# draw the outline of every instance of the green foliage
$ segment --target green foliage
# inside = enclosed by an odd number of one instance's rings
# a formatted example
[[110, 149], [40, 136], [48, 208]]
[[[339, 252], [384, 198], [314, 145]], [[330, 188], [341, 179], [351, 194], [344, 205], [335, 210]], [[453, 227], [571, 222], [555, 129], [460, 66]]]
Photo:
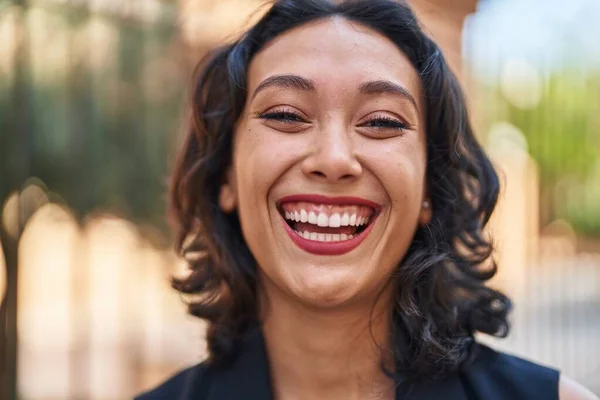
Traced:
[[600, 165], [600, 74], [587, 74], [580, 71], [563, 71], [548, 78], [538, 103], [533, 108], [523, 109], [512, 104], [502, 95], [499, 87], [493, 88], [491, 97], [496, 104], [488, 117], [488, 121], [507, 121], [519, 128], [527, 140], [529, 152], [539, 165], [542, 202], [547, 206], [546, 223], [555, 218], [563, 218], [570, 222], [578, 233], [596, 236], [600, 234], [600, 175], [597, 171]]
[[599, 134], [600, 125], [597, 116], [600, 100], [600, 83], [592, 78], [584, 79], [571, 73], [565, 73], [551, 77], [538, 105], [534, 109], [523, 110], [509, 104], [507, 118], [522, 131], [527, 139], [529, 151], [540, 167], [542, 185], [554, 185], [562, 178], [569, 176], [584, 179], [594, 167], [599, 155]]
[[[107, 208], [138, 220], [149, 220], [158, 225], [163, 224], [168, 155], [182, 115], [182, 101], [186, 92], [187, 71], [175, 62], [184, 58], [177, 43], [175, 21], [138, 22], [113, 16], [91, 15], [83, 9], [53, 7], [29, 12], [28, 39], [11, 75], [0, 75], [0, 200], [31, 175], [40, 178], [82, 216], [93, 210]], [[579, 233], [600, 236], [600, 76], [579, 71], [563, 71], [548, 78], [536, 107], [524, 110], [506, 100], [497, 84], [490, 89], [486, 103], [488, 111], [483, 117], [488, 125], [498, 121], [508, 121], [520, 129], [527, 140], [530, 154], [539, 164], [544, 224], [555, 218], [567, 219]]]
[[173, 22], [158, 21], [151, 24], [108, 16], [91, 15], [78, 10], [54, 8], [38, 8], [32, 14], [36, 19], [29, 22], [26, 56], [15, 61], [22, 75], [10, 77], [0, 75], [0, 116], [3, 132], [0, 136], [0, 199], [20, 185], [27, 176], [39, 177], [52, 191], [57, 193], [81, 216], [98, 209], [109, 209], [131, 219], [148, 221], [164, 227], [164, 216], [167, 167], [167, 155], [178, 129], [182, 103], [185, 93], [186, 69], [176, 64], [176, 30]]

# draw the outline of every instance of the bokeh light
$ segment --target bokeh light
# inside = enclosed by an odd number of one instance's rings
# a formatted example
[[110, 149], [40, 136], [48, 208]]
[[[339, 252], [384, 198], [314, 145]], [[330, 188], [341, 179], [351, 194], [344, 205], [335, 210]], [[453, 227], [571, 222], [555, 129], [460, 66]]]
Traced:
[[20, 196], [18, 192], [12, 192], [5, 201], [1, 213], [3, 226], [7, 233], [15, 239], [19, 233], [21, 216], [20, 218]]
[[0, 299], [3, 299], [5, 295], [6, 291], [7, 280], [6, 275], [6, 265], [1, 241], [0, 242]]
[[23, 378], [22, 383], [26, 383], [29, 376], [36, 376], [36, 385], [22, 385], [22, 395], [32, 398], [42, 398], [46, 396], [53, 398], [69, 398], [70, 366], [70, 356], [76, 334], [73, 330], [73, 301], [78, 302], [72, 296], [71, 274], [75, 267], [76, 250], [80, 247], [77, 223], [69, 211], [57, 205], [49, 203], [41, 207], [31, 218], [24, 229], [19, 250], [19, 328], [21, 345], [19, 355], [20, 374]]
[[512, 59], [507, 61], [503, 69], [501, 79], [501, 85], [502, 91], [507, 100], [518, 108], [525, 109], [535, 108], [541, 99], [543, 87], [543, 80], [538, 70], [532, 65], [522, 60]]

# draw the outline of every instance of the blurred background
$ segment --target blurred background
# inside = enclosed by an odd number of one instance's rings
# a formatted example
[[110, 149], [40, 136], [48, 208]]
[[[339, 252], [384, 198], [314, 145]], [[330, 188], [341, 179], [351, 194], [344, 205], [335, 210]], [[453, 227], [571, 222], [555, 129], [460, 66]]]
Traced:
[[[210, 48], [234, 36], [266, 10], [258, 0], [0, 0], [0, 369], [0, 399], [125, 399], [160, 382], [180, 368], [199, 362], [204, 356], [203, 323], [187, 316], [181, 299], [169, 286], [169, 276], [185, 272], [185, 266], [173, 255], [164, 216], [166, 183], [194, 63]], [[491, 284], [508, 292], [516, 302], [511, 336], [501, 341], [481, 337], [498, 348], [559, 368], [600, 395], [600, 46], [600, 3], [596, 0], [455, 0], [409, 0], [429, 33], [438, 41], [466, 90], [477, 132], [502, 174], [502, 197], [490, 227], [496, 239], [500, 272]]]

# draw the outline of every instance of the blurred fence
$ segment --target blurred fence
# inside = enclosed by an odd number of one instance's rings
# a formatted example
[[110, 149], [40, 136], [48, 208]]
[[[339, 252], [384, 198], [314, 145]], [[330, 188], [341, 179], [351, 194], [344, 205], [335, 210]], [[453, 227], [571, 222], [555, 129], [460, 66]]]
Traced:
[[[0, 397], [16, 398], [15, 374], [22, 397], [55, 399], [124, 398], [147, 376], [138, 364], [149, 360], [140, 352], [146, 336], [130, 336], [130, 331], [145, 324], [130, 314], [146, 310], [148, 318], [157, 317], [165, 330], [172, 320], [164, 316], [165, 289], [149, 299], [135, 289], [149, 290], [167, 284], [164, 256], [156, 250], [132, 250], [136, 239], [132, 225], [112, 223], [83, 224], [91, 210], [108, 209], [138, 223], [147, 223], [164, 230], [164, 199], [167, 153], [177, 128], [188, 70], [187, 55], [176, 29], [177, 10], [174, 3], [146, 0], [134, 1], [61, 2], [51, 1], [1, 3], [0, 10], [0, 202], [4, 204], [0, 233], [7, 264], [6, 284], [9, 288], [1, 310], [2, 333], [7, 332], [1, 343]], [[39, 201], [67, 205], [66, 212], [55, 207], [34, 216]], [[104, 231], [94, 246], [86, 247], [84, 238]], [[37, 185], [26, 182], [33, 175], [41, 179]], [[194, 354], [173, 349], [168, 354]], [[129, 309], [126, 305], [135, 303], [141, 308]], [[163, 330], [154, 333], [155, 344]], [[53, 190], [46, 192], [43, 180]], [[130, 276], [136, 268], [144, 271]]]
[[[23, 192], [10, 195], [3, 209], [3, 224], [9, 235], [17, 231], [20, 214], [24, 211], [31, 214], [19, 240], [18, 255], [18, 362], [10, 366], [18, 366], [18, 388], [21, 398], [44, 399], [115, 399], [127, 397], [164, 379], [175, 369], [202, 360], [204, 352], [202, 323], [186, 315], [182, 299], [168, 287], [171, 276], [183, 273], [182, 266], [170, 251], [164, 250], [164, 235], [154, 228], [137, 226], [129, 221], [109, 215], [89, 215], [84, 223], [78, 223], [70, 209], [44, 198], [44, 188], [29, 183]], [[35, 209], [26, 209], [32, 195], [38, 195]]]
[[[3, 366], [18, 375], [18, 391], [23, 399], [120, 399], [153, 385], [180, 368], [200, 360], [204, 354], [202, 323], [186, 316], [182, 299], [169, 288], [169, 274], [181, 272], [182, 264], [170, 253], [163, 215], [168, 152], [177, 129], [191, 60], [229, 28], [222, 17], [209, 17], [218, 13], [242, 18], [249, 3], [232, 2], [237, 13], [223, 3], [199, 2], [200, 12], [184, 1], [177, 6], [171, 2], [143, 1], [65, 2], [42, 1], [0, 6], [0, 98], [0, 239], [6, 262], [6, 277], [0, 256], [0, 295], [7, 284], [12, 288], [2, 307], [2, 322], [18, 321], [18, 363]], [[596, 204], [600, 167], [593, 143], [599, 144], [600, 87], [595, 72], [579, 72], [577, 85], [569, 84], [573, 74], [532, 79], [538, 84], [537, 102], [527, 101], [532, 92], [514, 65], [497, 82], [475, 83], [471, 91], [481, 136], [503, 174], [503, 196], [491, 227], [497, 239], [500, 273], [493, 283], [515, 297], [514, 334], [494, 346], [558, 367], [600, 394], [600, 207]], [[0, 348], [2, 358], [11, 359], [15, 337], [8, 337], [9, 348]], [[207, 28], [213, 18], [223, 25], [216, 29]], [[184, 45], [196, 40], [194, 50]]]
[[496, 347], [558, 368], [600, 394], [600, 122], [598, 111], [600, 107], [600, 51], [597, 46], [587, 46], [590, 37], [600, 37], [596, 22], [600, 16], [600, 4], [594, 1], [577, 0], [561, 10], [552, 1], [546, 6], [535, 1], [482, 2], [479, 12], [467, 20], [464, 52], [471, 74], [471, 100], [480, 135], [502, 176], [502, 196], [490, 226], [495, 238], [500, 271], [493, 283], [511, 295], [515, 303], [512, 332], [507, 340], [491, 340]]
[[[30, 399], [114, 399], [127, 398], [171, 374], [174, 367], [198, 362], [204, 353], [202, 323], [186, 315], [181, 298], [169, 288], [170, 275], [183, 272], [182, 265], [175, 260], [173, 254], [157, 247], [156, 237], [163, 235], [152, 228], [141, 228], [128, 221], [108, 215], [92, 215], [80, 225], [69, 210], [56, 203], [42, 203], [29, 220], [21, 238], [19, 249], [19, 322], [18, 384], [20, 396]], [[25, 192], [11, 196], [3, 213], [10, 218], [27, 199], [22, 197], [38, 193], [43, 197], [44, 189], [31, 184]]]
[[[575, 252], [576, 244], [571, 236], [551, 235], [540, 239], [540, 258], [529, 263], [523, 272], [522, 282], [515, 282], [520, 288], [521, 295], [512, 295], [515, 306], [511, 319], [512, 329], [508, 338], [504, 339], [479, 338], [496, 348], [561, 369], [561, 371], [585, 385], [596, 394], [600, 393], [600, 252]], [[510, 285], [503, 288], [511, 294], [516, 291]]]

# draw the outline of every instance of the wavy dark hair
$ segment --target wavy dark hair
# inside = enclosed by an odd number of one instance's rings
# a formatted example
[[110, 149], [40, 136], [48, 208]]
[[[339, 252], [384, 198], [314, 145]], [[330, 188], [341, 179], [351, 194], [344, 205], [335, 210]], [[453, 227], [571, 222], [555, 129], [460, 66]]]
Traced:
[[416, 379], [442, 376], [457, 370], [469, 361], [476, 331], [503, 337], [508, 333], [507, 315], [512, 305], [506, 296], [484, 285], [496, 272], [496, 265], [491, 256], [493, 245], [483, 231], [497, 202], [499, 182], [493, 166], [476, 139], [469, 121], [465, 100], [460, 87], [437, 45], [422, 31], [414, 14], [405, 3], [389, 0], [280, 0], [274, 2], [264, 16], [239, 39], [212, 51], [196, 68], [186, 133], [172, 175], [169, 212], [176, 235], [176, 248], [188, 261], [191, 272], [186, 278], [173, 280], [173, 287], [182, 293], [196, 295], [189, 303], [189, 313], [208, 321], [207, 339], [210, 363], [225, 364], [235, 353], [241, 338], [258, 320], [256, 262], [244, 241], [237, 213], [224, 214], [218, 206], [219, 191], [232, 158], [232, 144], [235, 124], [242, 112], [247, 94], [247, 70], [252, 59], [267, 43], [286, 31], [311, 21], [332, 17], [344, 18], [371, 28], [390, 39], [408, 58], [419, 74], [424, 92], [427, 146], [427, 186], [433, 210], [431, 223], [418, 229], [406, 255], [398, 264], [394, 274], [395, 296], [392, 315], [391, 334], [395, 364], [393, 374]]

